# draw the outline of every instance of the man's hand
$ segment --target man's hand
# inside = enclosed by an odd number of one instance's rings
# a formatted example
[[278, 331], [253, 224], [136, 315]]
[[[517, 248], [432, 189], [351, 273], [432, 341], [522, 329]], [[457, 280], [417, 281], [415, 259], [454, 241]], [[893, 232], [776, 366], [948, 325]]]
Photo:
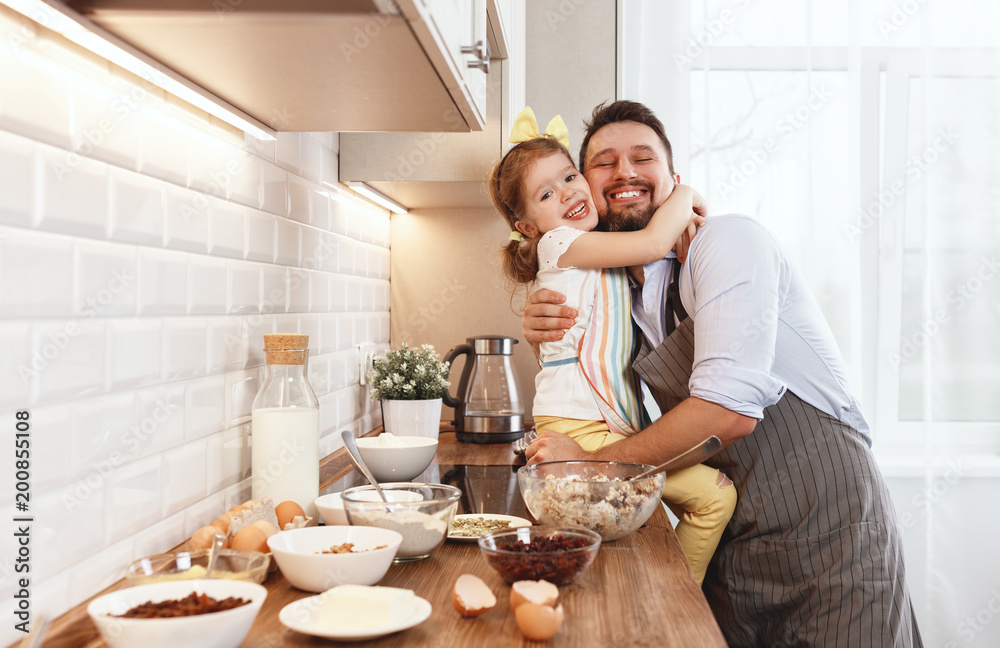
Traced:
[[528, 464], [533, 464], [548, 461], [584, 460], [592, 457], [575, 441], [566, 435], [547, 430], [543, 430], [529, 445], [524, 453]]
[[529, 295], [527, 301], [522, 319], [523, 337], [535, 349], [536, 357], [539, 353], [539, 343], [560, 340], [565, 335], [565, 331], [572, 327], [578, 314], [576, 309], [558, 305], [565, 302], [565, 296], [560, 293], [546, 289], [541, 289]]

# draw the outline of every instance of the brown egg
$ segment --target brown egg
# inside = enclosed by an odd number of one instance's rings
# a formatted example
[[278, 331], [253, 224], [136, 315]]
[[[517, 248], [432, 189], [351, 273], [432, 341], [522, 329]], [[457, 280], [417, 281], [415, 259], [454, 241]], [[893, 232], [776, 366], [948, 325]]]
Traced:
[[264, 533], [266, 538], [268, 538], [278, 532], [278, 529], [270, 522], [266, 520], [259, 520], [254, 522], [250, 525], [258, 528]]
[[266, 542], [267, 538], [264, 532], [259, 528], [251, 525], [243, 528], [232, 538], [230, 545], [232, 549], [255, 551], [267, 553], [268, 549]]
[[279, 530], [284, 530], [286, 524], [290, 522], [297, 516], [305, 517], [305, 513], [300, 505], [293, 501], [285, 501], [278, 504], [275, 508], [275, 513], [279, 523]]
[[563, 609], [561, 605], [556, 608], [529, 602], [525, 602], [516, 608], [515, 613], [516, 623], [524, 635], [528, 638], [535, 641], [545, 641], [551, 638], [557, 633], [563, 622], [564, 618]]
[[[213, 525], [208, 525], [198, 529], [189, 541], [188, 546], [189, 550], [206, 549], [211, 547], [214, 535], [223, 533], [218, 528]], [[224, 542], [223, 547], [228, 547], [228, 543]]]

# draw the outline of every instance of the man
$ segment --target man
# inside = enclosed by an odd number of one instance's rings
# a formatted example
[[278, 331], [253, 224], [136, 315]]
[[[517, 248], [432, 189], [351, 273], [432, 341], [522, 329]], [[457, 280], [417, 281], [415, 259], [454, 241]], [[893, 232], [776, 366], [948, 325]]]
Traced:
[[[587, 456], [570, 438], [544, 431], [526, 451], [530, 462], [590, 458], [659, 464], [714, 435], [722, 439], [723, 449], [706, 463], [726, 473], [738, 487], [739, 502], [706, 576], [704, 591], [730, 646], [922, 646], [906, 587], [900, 539], [889, 493], [869, 450], [870, 437], [832, 335], [802, 278], [765, 229], [747, 216], [714, 216], [698, 233], [683, 264], [672, 258], [633, 268], [632, 316], [646, 338], [633, 366], [647, 384], [664, 414], [644, 431]], [[581, 148], [580, 162], [606, 229], [640, 229], [680, 180], [673, 170], [671, 148], [658, 119], [642, 104], [622, 100], [596, 109]], [[533, 294], [524, 315], [525, 338], [532, 344], [558, 338], [576, 313], [558, 305], [562, 297], [548, 290]]]

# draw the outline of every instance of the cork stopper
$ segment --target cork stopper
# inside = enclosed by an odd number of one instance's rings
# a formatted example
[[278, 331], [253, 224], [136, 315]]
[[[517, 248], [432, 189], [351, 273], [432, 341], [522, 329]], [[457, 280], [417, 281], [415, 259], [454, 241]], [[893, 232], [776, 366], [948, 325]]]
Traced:
[[309, 336], [304, 334], [281, 333], [264, 335], [264, 346], [267, 365], [305, 365], [308, 352], [308, 342]]

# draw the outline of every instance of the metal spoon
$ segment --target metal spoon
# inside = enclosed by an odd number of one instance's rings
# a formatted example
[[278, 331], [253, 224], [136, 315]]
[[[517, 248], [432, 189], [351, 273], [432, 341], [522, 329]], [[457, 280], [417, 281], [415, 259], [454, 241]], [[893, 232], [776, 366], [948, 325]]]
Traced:
[[669, 474], [674, 466], [684, 460], [695, 457], [694, 463], [699, 463], [721, 448], [721, 442], [719, 438], [713, 435], [704, 441], [672, 459], [634, 477], [628, 481], [644, 478], [660, 472], [665, 472]]
[[214, 534], [209, 556], [208, 564], [204, 578], [210, 578], [216, 564], [226, 537], [220, 533]]
[[388, 500], [374, 477], [370, 472], [361, 456], [354, 435], [348, 430], [342, 431], [342, 436], [348, 457], [354, 467], [365, 476], [374, 487], [383, 501], [388, 504]]

